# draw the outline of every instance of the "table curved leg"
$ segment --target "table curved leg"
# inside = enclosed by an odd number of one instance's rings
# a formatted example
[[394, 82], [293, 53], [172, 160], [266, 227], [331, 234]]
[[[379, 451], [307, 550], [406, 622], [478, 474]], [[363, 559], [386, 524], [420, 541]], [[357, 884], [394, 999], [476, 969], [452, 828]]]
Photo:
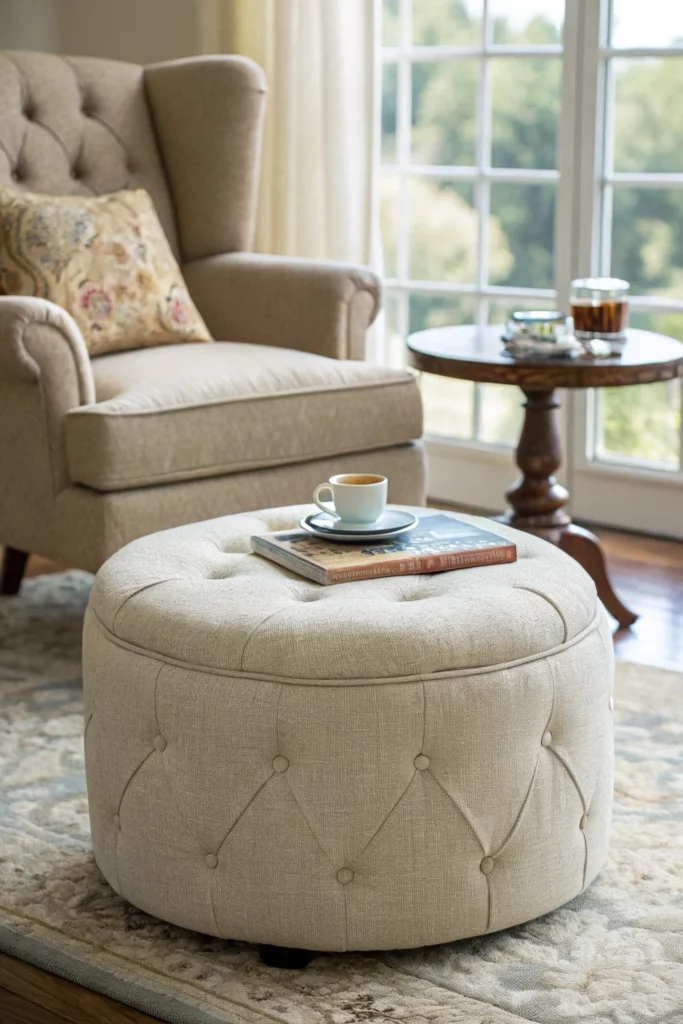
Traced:
[[598, 596], [608, 611], [617, 621], [622, 629], [634, 624], [638, 617], [623, 604], [616, 594], [609, 579], [604, 553], [597, 537], [585, 529], [572, 524], [563, 529], [558, 546], [577, 561], [589, 573], [596, 585]]

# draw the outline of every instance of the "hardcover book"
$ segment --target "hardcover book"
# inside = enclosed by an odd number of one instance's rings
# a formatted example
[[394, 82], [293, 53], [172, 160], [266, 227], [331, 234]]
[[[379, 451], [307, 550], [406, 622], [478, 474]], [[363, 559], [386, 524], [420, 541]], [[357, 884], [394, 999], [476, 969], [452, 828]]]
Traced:
[[388, 576], [432, 573], [515, 561], [517, 556], [516, 545], [507, 539], [466, 522], [451, 514], [425, 511], [412, 531], [392, 540], [357, 543], [341, 543], [319, 538], [300, 528], [273, 533], [251, 536], [252, 551], [300, 575], [324, 585]]

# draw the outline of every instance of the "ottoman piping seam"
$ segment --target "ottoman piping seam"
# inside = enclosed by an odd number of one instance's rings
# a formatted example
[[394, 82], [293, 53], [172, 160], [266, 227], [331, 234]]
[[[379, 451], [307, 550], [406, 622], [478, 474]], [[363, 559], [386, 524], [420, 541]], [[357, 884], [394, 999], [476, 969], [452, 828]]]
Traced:
[[569, 649], [584, 639], [600, 626], [601, 608], [597, 609], [593, 620], [570, 640], [547, 651], [490, 666], [461, 667], [454, 669], [444, 669], [429, 673], [419, 673], [407, 676], [340, 679], [277, 676], [259, 672], [194, 664], [139, 646], [114, 635], [102, 621], [91, 604], [90, 609], [97, 629], [112, 643], [120, 648], [169, 665], [206, 674], [233, 678], [237, 677], [289, 685], [337, 685], [341, 686], [358, 685], [374, 685], [434, 681], [450, 678], [470, 677], [474, 675], [486, 675], [553, 657]]

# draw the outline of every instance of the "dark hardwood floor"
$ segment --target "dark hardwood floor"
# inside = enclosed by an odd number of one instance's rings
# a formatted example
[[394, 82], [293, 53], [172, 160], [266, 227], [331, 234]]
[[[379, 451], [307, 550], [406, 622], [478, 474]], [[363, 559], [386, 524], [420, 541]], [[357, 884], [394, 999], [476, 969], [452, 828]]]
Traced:
[[683, 543], [593, 527], [593, 531], [599, 536], [606, 552], [613, 584], [619, 595], [632, 610], [639, 614], [639, 619], [630, 629], [617, 631], [614, 635], [616, 657], [620, 659], [683, 672]]
[[[616, 658], [683, 672], [683, 543], [595, 528], [607, 553], [613, 583], [622, 598], [640, 617], [632, 628], [615, 632]], [[146, 1024], [153, 1024], [152, 1018], [16, 960], [0, 954], [0, 1024]], [[44, 560], [31, 558], [28, 571], [31, 575], [60, 569]]]
[[79, 986], [71, 984], [23, 962], [0, 954], [0, 1024], [153, 1024], [156, 1019]]

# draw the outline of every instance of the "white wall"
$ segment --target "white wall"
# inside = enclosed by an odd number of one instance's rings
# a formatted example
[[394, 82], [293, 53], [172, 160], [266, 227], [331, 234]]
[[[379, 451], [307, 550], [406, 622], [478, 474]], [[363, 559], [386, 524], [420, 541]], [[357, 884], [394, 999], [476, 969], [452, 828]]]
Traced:
[[97, 56], [146, 63], [199, 53], [201, 0], [0, 0], [0, 48], [34, 49]]
[[59, 0], [62, 9], [60, 29], [62, 48], [67, 52], [147, 63], [195, 54], [198, 44], [197, 21], [197, 6], [194, 0]]

